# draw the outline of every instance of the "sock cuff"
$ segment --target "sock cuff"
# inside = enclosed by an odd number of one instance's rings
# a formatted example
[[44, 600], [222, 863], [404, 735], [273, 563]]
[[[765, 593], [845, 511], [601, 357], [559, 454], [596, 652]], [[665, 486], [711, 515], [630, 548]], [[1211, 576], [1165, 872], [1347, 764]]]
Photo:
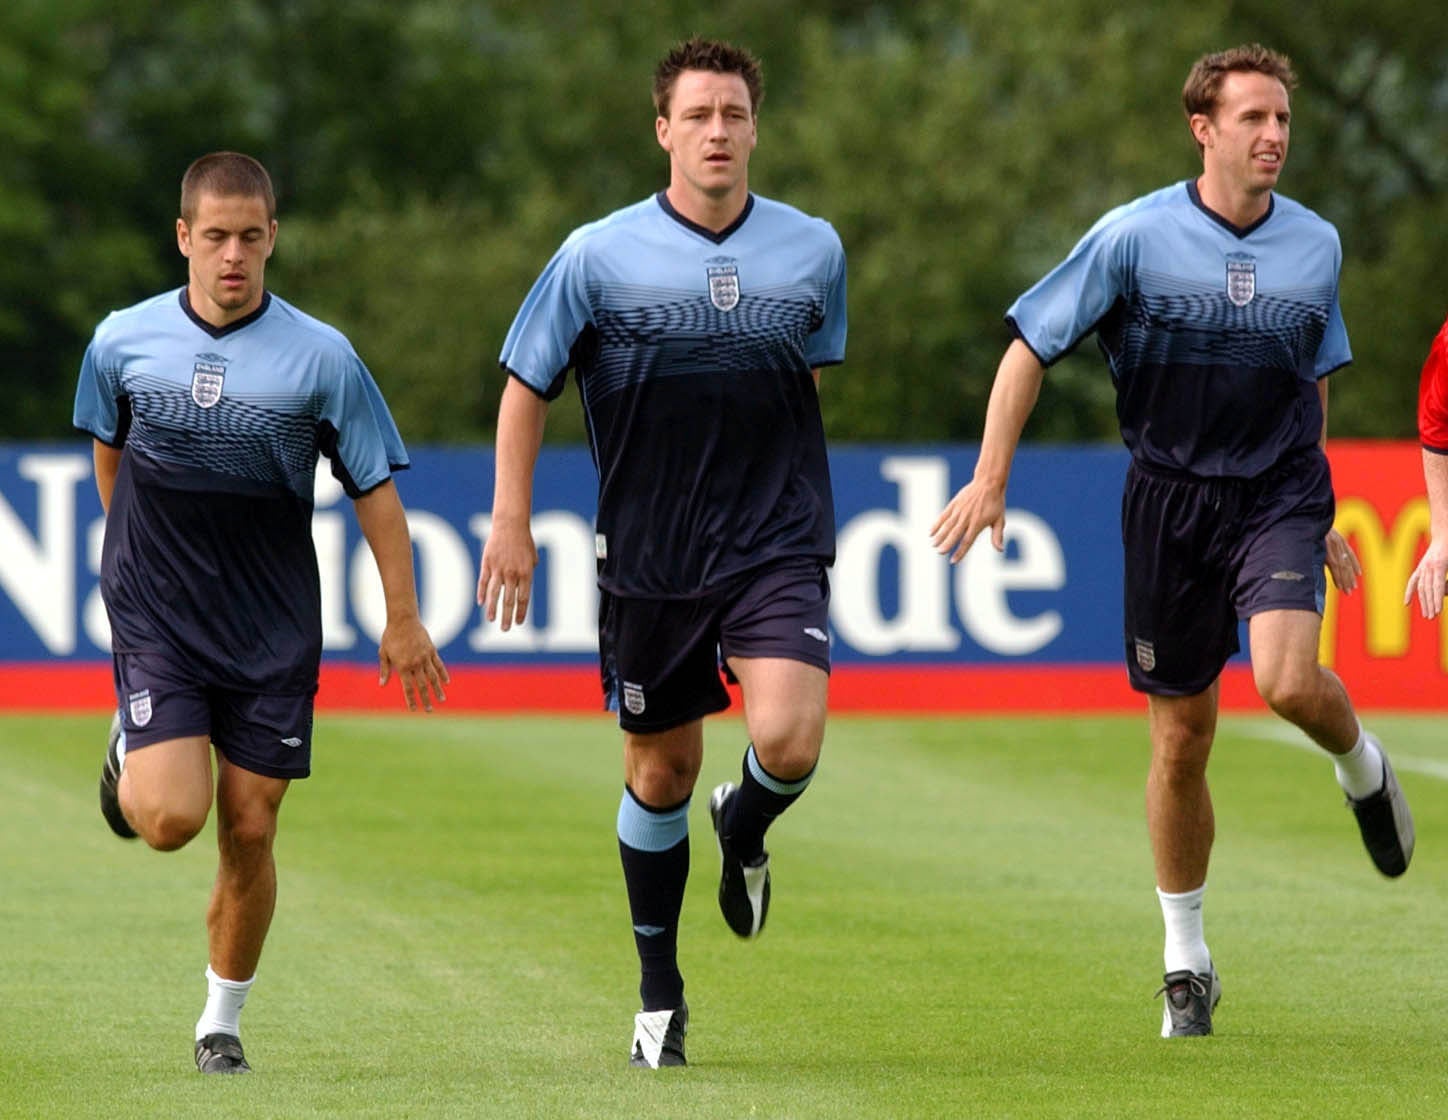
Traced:
[[209, 985], [214, 985], [237, 992], [247, 992], [254, 982], [255, 976], [243, 981], [232, 980], [221, 977], [212, 968], [209, 963], [204, 973]]
[[1156, 889], [1159, 899], [1165, 903], [1189, 903], [1201, 900], [1204, 896], [1207, 884], [1204, 882], [1201, 887], [1191, 891], [1176, 893], [1167, 892], [1158, 887]]
[[759, 761], [754, 745], [750, 743], [745, 756], [745, 769], [752, 778], [767, 790], [781, 796], [792, 796], [801, 793], [810, 785], [818, 764], [800, 778], [789, 781], [785, 781], [770, 774]]
[[617, 820], [617, 835], [621, 843], [637, 850], [649, 852], [661, 852], [669, 850], [688, 837], [689, 798], [674, 807], [658, 810], [645, 806], [626, 785], [620, 803]]

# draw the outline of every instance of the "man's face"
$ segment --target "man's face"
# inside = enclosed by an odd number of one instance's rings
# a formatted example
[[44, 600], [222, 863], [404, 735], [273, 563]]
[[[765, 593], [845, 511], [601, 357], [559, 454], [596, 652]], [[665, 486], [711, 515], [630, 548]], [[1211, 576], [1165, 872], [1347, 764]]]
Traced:
[[673, 174], [704, 195], [722, 199], [747, 182], [748, 161], [757, 139], [754, 115], [747, 86], [740, 75], [688, 70], [678, 74], [670, 100], [668, 116], [656, 119], [656, 132], [660, 145], [670, 153]]
[[1207, 173], [1223, 176], [1249, 193], [1264, 193], [1275, 186], [1286, 157], [1289, 138], [1290, 110], [1287, 91], [1278, 79], [1256, 72], [1231, 72], [1224, 78], [1215, 112], [1211, 115], [1199, 114], [1192, 118], [1193, 133], [1203, 146], [1204, 169]]
[[199, 196], [193, 220], [177, 219], [178, 248], [189, 261], [189, 294], [193, 311], [213, 326], [224, 326], [256, 310], [263, 295], [265, 265], [274, 248], [277, 223], [268, 217], [266, 205], [261, 197], [225, 196], [203, 193]]

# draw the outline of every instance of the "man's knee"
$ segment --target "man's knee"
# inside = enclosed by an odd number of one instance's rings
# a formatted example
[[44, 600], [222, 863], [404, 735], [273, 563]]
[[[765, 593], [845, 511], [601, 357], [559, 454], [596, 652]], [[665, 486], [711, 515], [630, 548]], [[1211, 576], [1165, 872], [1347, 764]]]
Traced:
[[644, 804], [656, 808], [676, 805], [690, 796], [696, 783], [702, 764], [702, 737], [697, 725], [688, 725], [667, 732], [645, 735], [625, 733], [625, 776], [629, 787]]
[[264, 851], [270, 849], [276, 834], [276, 815], [261, 809], [251, 812], [243, 812], [218, 821], [219, 840], [224, 847], [239, 851]]
[[822, 746], [824, 727], [823, 720], [798, 719], [773, 721], [756, 730], [752, 738], [755, 754], [761, 766], [772, 776], [786, 781], [795, 780], [810, 772], [818, 761]]
[[144, 841], [152, 848], [159, 851], [173, 851], [182, 848], [194, 838], [204, 827], [207, 816], [206, 810], [198, 812], [193, 809], [179, 809], [167, 806], [159, 806], [154, 808], [137, 810], [133, 808], [128, 814], [128, 818]]
[[1274, 713], [1293, 722], [1306, 718], [1315, 707], [1321, 690], [1320, 668], [1315, 662], [1309, 666], [1295, 667], [1280, 665], [1254, 672], [1254, 682], [1261, 698]]
[[1170, 780], [1196, 779], [1205, 771], [1216, 728], [1215, 693], [1209, 697], [1173, 698], [1153, 698], [1150, 707], [1151, 716], [1150, 723], [1154, 767]]

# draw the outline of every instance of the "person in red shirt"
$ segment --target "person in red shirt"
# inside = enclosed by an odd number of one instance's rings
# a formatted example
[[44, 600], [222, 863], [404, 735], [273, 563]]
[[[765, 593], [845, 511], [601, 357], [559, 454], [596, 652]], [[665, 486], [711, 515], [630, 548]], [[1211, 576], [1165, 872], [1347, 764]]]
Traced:
[[1421, 373], [1418, 406], [1418, 425], [1430, 518], [1430, 544], [1407, 582], [1404, 603], [1409, 604], [1416, 596], [1425, 619], [1436, 618], [1442, 611], [1448, 574], [1448, 320], [1444, 321], [1432, 344]]

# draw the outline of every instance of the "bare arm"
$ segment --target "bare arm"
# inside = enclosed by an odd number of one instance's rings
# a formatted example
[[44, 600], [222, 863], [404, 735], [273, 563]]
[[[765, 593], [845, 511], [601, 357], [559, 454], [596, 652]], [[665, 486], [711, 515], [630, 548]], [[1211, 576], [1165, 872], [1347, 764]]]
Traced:
[[1448, 580], [1448, 456], [1425, 449], [1421, 452], [1430, 518], [1430, 545], [1407, 581], [1404, 603], [1410, 603], [1415, 596], [1425, 619], [1433, 619], [1442, 612], [1445, 594], [1445, 584]]
[[382, 583], [386, 608], [386, 624], [379, 642], [379, 683], [385, 685], [395, 671], [400, 678], [407, 707], [414, 711], [419, 705], [431, 712], [434, 695], [439, 702], [445, 700], [443, 686], [450, 676], [420, 618], [414, 578], [412, 548], [405, 513], [394, 484], [390, 479], [353, 502], [357, 519], [372, 551]]
[[93, 457], [97, 488], [103, 509], [108, 514], [115, 483], [122, 456], [122, 451], [98, 440], [93, 440]]
[[[1325, 541], [1327, 564], [1335, 585], [1344, 593], [1350, 593], [1356, 588], [1362, 569], [1356, 554], [1343, 536], [1334, 528], [1328, 531]], [[1323, 424], [1319, 439], [1319, 446], [1326, 451], [1329, 390], [1329, 379], [1321, 376], [1316, 382], [1323, 416]]]
[[1004, 549], [1005, 489], [1023, 428], [1038, 399], [1045, 369], [1025, 342], [1017, 339], [1008, 347], [999, 364], [988, 403], [981, 448], [972, 481], [954, 496], [931, 528], [933, 544], [941, 554], [949, 553], [951, 564], [960, 561], [984, 527], [992, 528], [992, 543], [997, 550]]
[[502, 600], [501, 629], [506, 630], [525, 621], [532, 580], [538, 557], [530, 526], [534, 472], [546, 421], [548, 403], [516, 378], [509, 377], [500, 402], [495, 451], [495, 483], [491, 527], [483, 550], [476, 596], [489, 622], [498, 619], [498, 603]]

